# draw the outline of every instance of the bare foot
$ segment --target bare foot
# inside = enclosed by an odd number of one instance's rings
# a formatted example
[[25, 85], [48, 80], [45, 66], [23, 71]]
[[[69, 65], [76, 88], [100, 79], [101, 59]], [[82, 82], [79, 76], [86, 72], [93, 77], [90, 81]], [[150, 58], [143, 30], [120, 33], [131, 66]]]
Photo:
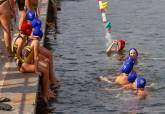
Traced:
[[48, 106], [48, 98], [44, 96], [41, 96], [46, 106], [47, 104]]
[[60, 85], [59, 84], [60, 81], [56, 79], [53, 79], [50, 83], [50, 89], [53, 90], [59, 88]]
[[52, 98], [54, 98], [52, 99], [56, 98], [56, 94], [50, 90], [48, 92], [48, 100]]

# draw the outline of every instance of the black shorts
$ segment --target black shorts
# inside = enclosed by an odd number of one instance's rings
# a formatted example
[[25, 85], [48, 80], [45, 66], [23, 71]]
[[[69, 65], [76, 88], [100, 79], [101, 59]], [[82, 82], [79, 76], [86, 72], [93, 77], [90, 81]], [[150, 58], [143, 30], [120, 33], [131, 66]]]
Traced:
[[16, 0], [17, 2], [18, 8], [20, 11], [24, 10], [25, 2], [25, 0]]

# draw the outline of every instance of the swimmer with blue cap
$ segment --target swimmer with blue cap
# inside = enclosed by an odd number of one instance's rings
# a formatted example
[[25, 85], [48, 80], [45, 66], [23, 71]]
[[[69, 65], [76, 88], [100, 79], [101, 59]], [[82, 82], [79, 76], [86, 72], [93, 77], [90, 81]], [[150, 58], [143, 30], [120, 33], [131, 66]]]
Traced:
[[127, 62], [125, 62], [122, 66], [120, 70], [120, 74], [115, 77], [114, 81], [111, 81], [108, 77], [104, 76], [101, 76], [99, 77], [101, 81], [103, 81], [109, 83], [114, 83], [122, 86], [128, 84], [129, 83], [128, 80], [128, 74], [132, 71], [133, 67], [133, 63], [132, 65], [128, 60]]
[[147, 92], [145, 90], [146, 83], [146, 79], [141, 77], [137, 77], [136, 73], [134, 72], [130, 73], [130, 75], [128, 77], [129, 84], [122, 87], [122, 89], [129, 89], [134, 91], [132, 92], [140, 98], [140, 99], [144, 99], [147, 95]]
[[135, 60], [136, 61], [137, 61], [138, 53], [137, 49], [135, 48], [130, 48], [129, 52], [129, 56], [134, 58]]
[[128, 79], [128, 84], [123, 86], [122, 89], [131, 90], [129, 89], [134, 90], [137, 88], [134, 86], [134, 83], [137, 77], [137, 73], [134, 71], [132, 71], [128, 76], [127, 81]]
[[136, 88], [135, 93], [140, 99], [144, 99], [147, 95], [147, 92], [145, 90], [146, 83], [146, 79], [142, 77], [137, 77], [139, 78], [136, 78], [135, 82], [133, 84], [134, 87]]

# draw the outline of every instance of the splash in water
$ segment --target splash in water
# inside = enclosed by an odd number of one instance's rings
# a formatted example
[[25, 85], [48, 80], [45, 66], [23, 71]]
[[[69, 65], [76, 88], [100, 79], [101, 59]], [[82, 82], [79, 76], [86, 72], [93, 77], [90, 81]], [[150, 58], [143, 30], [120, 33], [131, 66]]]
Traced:
[[112, 37], [110, 33], [108, 32], [106, 32], [105, 37], [107, 40], [106, 47], [110, 47], [108, 46], [112, 44]]

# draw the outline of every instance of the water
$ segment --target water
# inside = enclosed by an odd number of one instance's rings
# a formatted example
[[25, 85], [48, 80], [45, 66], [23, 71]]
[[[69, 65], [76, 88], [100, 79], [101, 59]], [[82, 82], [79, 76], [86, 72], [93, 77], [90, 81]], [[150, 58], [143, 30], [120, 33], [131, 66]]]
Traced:
[[53, 114], [129, 114], [161, 114], [165, 113], [165, 83], [164, 85], [165, 77], [164, 75], [165, 71], [164, 57], [165, 43], [165, 12], [165, 0], [145, 0], [141, 1], [135, 0], [111, 0], [109, 4], [110, 8], [110, 13], [107, 14], [107, 18], [111, 20], [112, 24], [112, 37], [115, 39], [125, 39], [127, 42], [125, 50], [125, 54], [127, 54], [130, 47], [136, 47], [140, 54], [139, 58], [139, 62], [137, 66], [139, 76], [144, 76], [147, 80], [147, 85], [154, 85], [152, 88], [148, 89], [150, 95], [144, 100], [140, 101], [136, 99], [136, 97], [126, 92], [120, 91], [105, 91], [105, 88], [118, 88], [114, 85], [109, 85], [99, 81], [98, 78], [100, 75], [107, 74], [113, 76], [117, 74], [122, 63], [122, 59], [115, 55], [109, 58], [105, 53], [106, 46], [105, 31], [101, 22], [101, 16], [98, 10], [98, 4], [97, 0], [61, 0], [61, 6], [62, 10], [58, 14], [58, 33], [54, 36], [53, 28], [49, 28], [49, 32], [47, 44], [53, 53], [55, 62], [55, 70], [57, 75], [61, 82], [61, 86], [58, 92], [57, 101], [52, 104], [56, 108]]

